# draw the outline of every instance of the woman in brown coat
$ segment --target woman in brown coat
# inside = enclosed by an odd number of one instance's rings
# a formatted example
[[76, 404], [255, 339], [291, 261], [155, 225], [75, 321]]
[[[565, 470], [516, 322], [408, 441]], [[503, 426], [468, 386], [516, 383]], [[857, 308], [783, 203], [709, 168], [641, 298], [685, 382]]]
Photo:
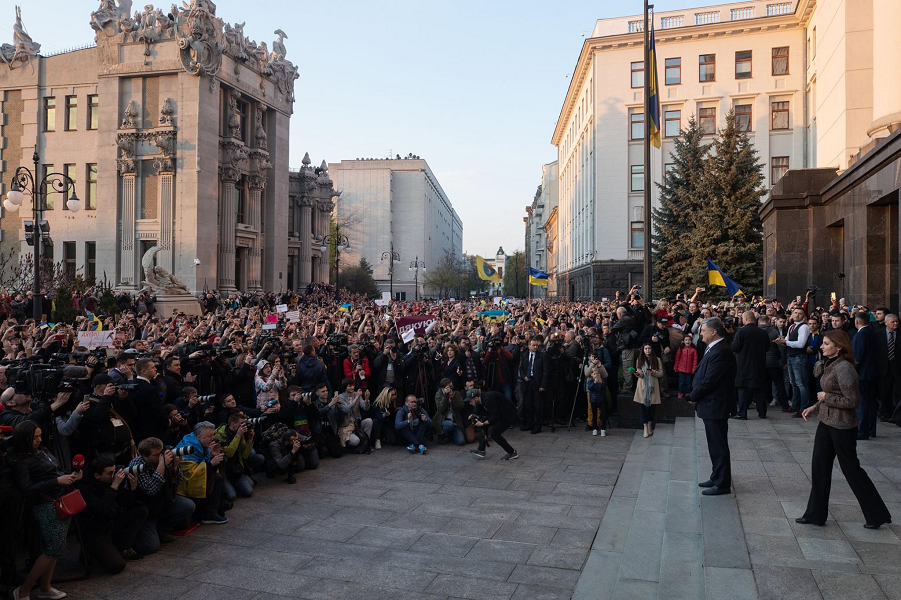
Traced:
[[660, 394], [660, 380], [665, 373], [660, 359], [654, 355], [652, 344], [644, 344], [636, 361], [634, 375], [637, 380], [636, 390], [633, 400], [640, 404], [640, 420], [644, 429], [643, 437], [647, 438], [653, 434], [653, 429], [655, 406], [661, 403]]
[[814, 443], [811, 472], [812, 487], [806, 511], [802, 517], [796, 519], [797, 523], [824, 525], [828, 514], [828, 505], [834, 460], [837, 456], [842, 472], [858, 501], [866, 521], [865, 528], [878, 529], [882, 524], [891, 523], [891, 515], [865, 470], [861, 467], [856, 454], [857, 429], [858, 423], [856, 408], [859, 403], [858, 380], [850, 337], [842, 330], [833, 330], [824, 334], [821, 350], [827, 361], [820, 383], [822, 391], [817, 394], [818, 402], [804, 410], [802, 416], [806, 420], [818, 410], [820, 419]]

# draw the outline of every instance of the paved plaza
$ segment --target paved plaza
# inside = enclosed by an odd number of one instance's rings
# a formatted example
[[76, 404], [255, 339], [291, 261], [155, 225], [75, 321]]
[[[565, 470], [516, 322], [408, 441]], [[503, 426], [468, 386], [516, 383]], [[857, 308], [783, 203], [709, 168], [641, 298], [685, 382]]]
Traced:
[[[756, 598], [901, 598], [901, 526], [894, 524], [876, 531], [866, 531], [856, 501], [837, 469], [833, 486], [831, 518], [825, 528], [795, 525], [809, 491], [808, 472], [815, 422], [805, 423], [777, 412], [770, 419], [729, 422], [736, 495], [702, 498], [696, 485], [709, 471], [703, 430], [693, 418], [679, 418], [674, 425], [660, 424], [651, 439], [631, 430], [612, 430], [605, 439], [574, 429], [534, 436], [516, 431], [509, 438], [522, 457], [509, 463], [499, 460], [503, 453], [494, 445], [484, 461], [470, 456], [468, 447], [435, 446], [423, 457], [395, 448], [323, 461], [319, 471], [302, 473], [296, 486], [266, 480], [252, 499], [237, 502], [227, 525], [202, 527], [114, 577], [102, 576], [62, 586], [75, 599], [135, 600], [225, 598], [243, 600], [283, 597], [311, 599], [449, 599]], [[860, 444], [860, 457], [897, 520], [901, 520], [901, 428], [882, 426], [878, 439]]]

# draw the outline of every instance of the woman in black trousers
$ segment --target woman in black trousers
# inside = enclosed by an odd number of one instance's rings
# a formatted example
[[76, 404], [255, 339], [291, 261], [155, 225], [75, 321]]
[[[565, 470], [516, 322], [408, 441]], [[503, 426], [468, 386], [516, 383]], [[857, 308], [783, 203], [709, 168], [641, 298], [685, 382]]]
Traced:
[[828, 504], [834, 459], [838, 458], [840, 467], [860, 506], [866, 521], [864, 528], [877, 529], [884, 524], [891, 523], [891, 515], [865, 470], [861, 467], [856, 454], [857, 430], [858, 421], [855, 408], [859, 405], [858, 380], [850, 338], [843, 330], [825, 332], [821, 351], [828, 361], [820, 382], [822, 391], [817, 394], [818, 402], [803, 411], [802, 416], [806, 420], [815, 412], [819, 411], [820, 420], [814, 443], [811, 473], [812, 487], [806, 511], [796, 522], [803, 524], [824, 525], [828, 514]]

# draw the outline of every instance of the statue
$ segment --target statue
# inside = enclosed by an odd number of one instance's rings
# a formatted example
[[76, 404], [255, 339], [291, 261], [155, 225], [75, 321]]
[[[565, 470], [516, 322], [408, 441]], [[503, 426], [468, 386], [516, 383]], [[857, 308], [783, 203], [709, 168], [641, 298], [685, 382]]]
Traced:
[[18, 62], [31, 64], [32, 59], [39, 55], [41, 45], [33, 41], [29, 34], [25, 30], [21, 16], [21, 7], [15, 6], [16, 19], [13, 29], [13, 44], [3, 43], [0, 47], [0, 57], [12, 70], [14, 62]]
[[127, 105], [124, 112], [124, 117], [120, 128], [137, 128], [138, 124], [137, 119], [141, 115], [136, 102], [133, 98]]
[[262, 119], [262, 111], [258, 109], [255, 116], [255, 134], [256, 146], [261, 149], [266, 150], [268, 149], [267, 142], [268, 135], [267, 134]]
[[174, 104], [172, 99], [167, 97], [162, 104], [160, 110], [159, 125], [172, 126], [173, 122], [172, 116], [175, 110]]
[[185, 285], [178, 279], [161, 267], [153, 265], [154, 258], [161, 248], [157, 244], [146, 251], [142, 259], [142, 264], [144, 275], [143, 287], [138, 293], [146, 292], [156, 295], [191, 295], [191, 293]]
[[249, 59], [245, 51], [246, 41], [243, 31], [246, 21], [233, 26], [227, 23], [225, 23], [223, 37], [229, 48], [234, 55], [235, 59], [243, 62]]
[[119, 6], [116, 5], [116, 0], [100, 0], [100, 7], [95, 11], [91, 13], [91, 18], [90, 25], [98, 34], [102, 31], [109, 37], [117, 34], [123, 29], [123, 25], [133, 27], [133, 23], [131, 17], [132, 0], [122, 0]]
[[183, 1], [184, 9], [179, 12], [174, 30], [183, 66], [188, 72], [199, 76], [208, 75], [212, 76], [220, 71], [222, 63], [222, 55], [228, 44], [223, 35], [223, 21], [215, 15], [216, 5], [210, 0], [191, 0], [190, 4]]
[[239, 138], [241, 135], [241, 119], [238, 113], [237, 103], [237, 99], [239, 95], [236, 90], [232, 90], [227, 97], [228, 105], [227, 120], [229, 135], [234, 138]]
[[273, 42], [273, 53], [276, 59], [284, 59], [287, 52], [283, 42], [288, 37], [281, 29], [277, 29], [274, 33], [278, 36], [278, 39]]

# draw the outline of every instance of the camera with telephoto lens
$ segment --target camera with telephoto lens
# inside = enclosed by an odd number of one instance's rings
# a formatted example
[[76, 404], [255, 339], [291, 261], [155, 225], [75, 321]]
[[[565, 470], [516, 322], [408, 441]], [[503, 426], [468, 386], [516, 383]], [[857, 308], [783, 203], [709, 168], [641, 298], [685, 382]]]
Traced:
[[138, 463], [140, 464], [136, 464], [123, 467], [122, 470], [124, 470], [127, 475], [133, 475], [135, 476], [139, 475], [145, 471], [147, 467], [147, 465], [143, 463]]
[[175, 458], [181, 458], [187, 455], [192, 454], [196, 449], [192, 446], [189, 445], [178, 448], [165, 448], [171, 452]]
[[253, 417], [249, 418], [241, 423], [250, 427], [254, 427], [264, 421], [266, 417]]

